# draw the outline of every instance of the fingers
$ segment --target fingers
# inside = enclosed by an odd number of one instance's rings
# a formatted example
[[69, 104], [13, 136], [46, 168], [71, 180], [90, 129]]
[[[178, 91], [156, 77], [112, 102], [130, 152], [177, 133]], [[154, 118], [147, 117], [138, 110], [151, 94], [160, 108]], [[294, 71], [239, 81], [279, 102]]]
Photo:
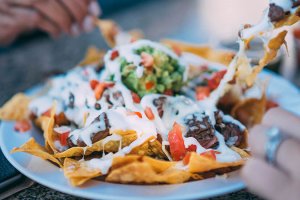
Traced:
[[291, 185], [291, 181], [289, 179], [285, 174], [273, 167], [269, 165], [262, 160], [258, 159], [253, 159], [253, 158], [248, 160], [246, 164], [242, 170], [242, 176], [247, 185], [250, 189], [257, 194], [269, 199], [285, 199], [286, 195], [288, 195], [285, 189]]
[[35, 11], [31, 9], [25, 8], [14, 7], [9, 9], [9, 12], [4, 13], [2, 12], [0, 16], [0, 28], [1, 26], [0, 35], [0, 43], [4, 45], [6, 45], [10, 43], [20, 34], [25, 31], [27, 31], [31, 30], [35, 28], [39, 18], [38, 14]]
[[39, 16], [38, 13], [31, 9], [16, 7], [14, 7], [10, 9], [10, 15], [13, 17], [15, 25], [21, 32], [29, 30], [34, 29], [39, 20]]
[[279, 128], [285, 132], [286, 133], [300, 140], [300, 136], [299, 132], [300, 128], [300, 121], [299, 117], [287, 111], [280, 108], [276, 108], [269, 110], [264, 116], [262, 124], [269, 126], [274, 126]]
[[34, 5], [33, 3], [33, 7], [39, 11], [41, 15], [45, 17], [47, 19], [54, 25], [58, 27], [58, 28], [62, 30], [66, 33], [70, 33], [70, 30], [72, 22], [71, 16], [66, 11], [58, 2], [53, 0], [54, 1], [36, 1]]
[[[296, 179], [300, 178], [299, 170], [300, 168], [300, 158], [294, 154], [296, 153], [294, 152], [300, 152], [300, 144], [297, 140], [290, 138], [292, 139], [287, 139], [279, 146], [276, 157], [276, 160], [279, 168], [286, 172], [289, 176]], [[249, 138], [249, 142], [253, 156], [254, 156], [263, 160], [265, 156], [265, 146], [267, 142], [267, 138], [265, 134], [270, 128], [269, 126], [263, 125], [259, 125], [254, 127], [254, 128], [250, 130]]]
[[[24, 8], [31, 8], [37, 11], [39, 18], [38, 23], [34, 23], [37, 21], [30, 22], [29, 20], [23, 24], [32, 23], [29, 25], [36, 24], [36, 27], [49, 33], [54, 37], [57, 37], [62, 32], [73, 35], [78, 35], [83, 31], [88, 32], [94, 29], [95, 25], [94, 24], [95, 17], [99, 16], [101, 11], [97, 1], [93, 0], [2, 0], [6, 3], [0, 4], [0, 9], [2, 13], [9, 11], [11, 7]], [[6, 7], [9, 6], [9, 9]]]
[[[60, 1], [66, 8], [74, 20], [76, 22], [81, 24], [84, 18], [87, 14], [87, 5], [84, 3], [79, 3], [78, 0], [61, 0]], [[82, 0], [79, 0], [80, 1]]]
[[37, 24], [37, 28], [48, 33], [53, 38], [57, 38], [61, 34], [61, 30], [54, 24], [50, 21], [44, 18], [44, 17], [40, 17], [42, 18], [39, 18], [39, 22]]
[[19, 32], [17, 28], [11, 25], [15, 22], [14, 21], [10, 16], [0, 14], [0, 24], [1, 28], [0, 33], [0, 44], [3, 45], [7, 45], [11, 43], [15, 39]]
[[98, 5], [97, 1], [93, 0], [93, 2], [92, 0], [89, 6], [89, 13], [94, 16], [97, 17], [99, 17], [101, 13], [101, 10], [99, 4]]

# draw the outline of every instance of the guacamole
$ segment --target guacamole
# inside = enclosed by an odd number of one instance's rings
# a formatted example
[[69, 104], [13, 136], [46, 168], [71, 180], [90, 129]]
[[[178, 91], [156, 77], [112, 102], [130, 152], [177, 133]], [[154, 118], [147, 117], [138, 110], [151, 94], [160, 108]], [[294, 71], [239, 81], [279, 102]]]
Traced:
[[172, 94], [178, 92], [183, 85], [184, 79], [185, 67], [179, 64], [179, 60], [169, 55], [165, 51], [146, 44], [133, 50], [133, 54], [141, 56], [141, 62], [137, 67], [133, 62], [129, 62], [123, 57], [119, 58], [121, 63], [120, 68], [122, 81], [128, 88], [136, 93], [141, 97], [147, 94], [152, 93], [159, 93]]

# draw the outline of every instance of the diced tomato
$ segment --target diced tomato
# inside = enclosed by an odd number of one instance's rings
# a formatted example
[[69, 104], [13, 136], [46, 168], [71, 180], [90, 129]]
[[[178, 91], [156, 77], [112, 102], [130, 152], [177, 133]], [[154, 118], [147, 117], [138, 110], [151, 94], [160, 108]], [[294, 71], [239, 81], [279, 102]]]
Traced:
[[208, 96], [209, 98], [210, 92], [210, 88], [207, 86], [198, 86], [196, 89], [196, 99], [200, 101], [201, 100], [203, 100], [207, 98]]
[[95, 88], [94, 92], [96, 100], [102, 99], [101, 98], [105, 89], [105, 84], [103, 83], [99, 83]]
[[182, 54], [182, 52], [180, 48], [176, 45], [172, 45], [172, 48], [174, 52], [175, 52], [177, 56], [181, 56]]
[[168, 139], [170, 146], [170, 152], [173, 159], [173, 160], [178, 161], [183, 159], [186, 154], [186, 151], [182, 134], [181, 127], [180, 125], [175, 122], [172, 129], [168, 134]]
[[113, 82], [104, 82], [105, 88], [110, 88], [114, 86], [116, 84]]
[[153, 113], [151, 108], [150, 107], [146, 107], [144, 113], [145, 111], [145, 114], [149, 120], [154, 120], [155, 117]]
[[145, 86], [146, 90], [149, 90], [153, 88], [154, 87], [154, 83], [151, 81], [147, 82], [146, 82]]
[[114, 86], [115, 83], [111, 82], [99, 82], [96, 86], [94, 90], [94, 92], [96, 100], [102, 99], [101, 98], [102, 96], [104, 91], [106, 90], [104, 89]]
[[93, 79], [93, 80], [90, 81], [90, 86], [92, 89], [93, 91], [99, 83], [99, 81]]
[[227, 70], [224, 70], [220, 71], [213, 73], [212, 77], [208, 80], [208, 85], [211, 90], [212, 90], [216, 89], [219, 85], [221, 81], [225, 74], [226, 74]]
[[133, 92], [131, 92], [132, 98], [134, 103], [140, 103], [141, 99], [140, 99], [139, 95]]
[[22, 133], [30, 130], [31, 128], [31, 124], [29, 120], [19, 120], [21, 121], [17, 121], [14, 126], [15, 131], [21, 132]]
[[173, 95], [173, 91], [170, 89], [168, 89], [164, 91], [164, 94], [167, 95], [172, 96]]
[[267, 100], [266, 105], [266, 110], [268, 110], [272, 108], [279, 107], [279, 104], [271, 100]]
[[70, 132], [64, 132], [66, 133], [59, 134], [59, 136], [60, 142], [62, 146], [66, 146], [67, 144], [67, 140]]
[[137, 41], [137, 38], [133, 37], [130, 39], [130, 43], [135, 43], [133, 42]]
[[187, 152], [183, 159], [183, 163], [184, 165], [188, 165], [189, 161], [190, 161], [191, 153], [192, 152]]
[[216, 160], [216, 154], [220, 154], [220, 152], [213, 150], [209, 150], [207, 151], [200, 154], [200, 155], [210, 159]]
[[192, 144], [193, 145], [190, 145], [187, 149], [187, 151], [192, 152], [196, 152], [197, 148], [197, 146]]
[[113, 50], [111, 54], [111, 55], [110, 59], [113, 60], [118, 57], [119, 57], [119, 52], [117, 50]]
[[142, 114], [141, 113], [136, 111], [132, 111], [131, 113], [129, 110], [127, 114], [130, 115], [136, 115], [140, 118], [142, 118]]
[[153, 64], [154, 64], [154, 60], [153, 56], [145, 52], [142, 52], [141, 55], [142, 60], [141, 64], [145, 67], [148, 68], [152, 68]]
[[42, 112], [42, 116], [52, 117], [51, 116], [51, 109], [49, 109], [43, 113]]

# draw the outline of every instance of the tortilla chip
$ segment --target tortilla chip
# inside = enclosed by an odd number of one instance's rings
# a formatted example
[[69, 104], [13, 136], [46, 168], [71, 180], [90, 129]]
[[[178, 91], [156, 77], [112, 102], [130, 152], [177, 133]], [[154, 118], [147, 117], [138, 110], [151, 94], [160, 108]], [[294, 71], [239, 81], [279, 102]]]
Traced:
[[[112, 152], [116, 152], [119, 150], [120, 142], [118, 141], [110, 141], [103, 145], [103, 140], [100, 140], [92, 145], [91, 147], [73, 147], [62, 152], [58, 152], [53, 155], [57, 158], [69, 157], [73, 157], [85, 155], [89, 155], [94, 152], [99, 151]], [[127, 132], [121, 131], [117, 133], [122, 136], [122, 147], [128, 146], [131, 143], [137, 139], [137, 136], [135, 132], [131, 132], [129, 131]]]
[[97, 20], [96, 24], [99, 28], [99, 29], [108, 45], [110, 46], [108, 47], [114, 47], [117, 45], [116, 36], [117, 38], [118, 34], [125, 33], [126, 35], [131, 36], [131, 41], [134, 41], [143, 38], [143, 34], [141, 30], [136, 29], [126, 32], [122, 32], [121, 28], [113, 21], [111, 20], [99, 20], [101, 19]]
[[296, 11], [292, 14], [288, 15], [285, 16], [285, 18], [275, 23], [274, 26], [277, 28], [284, 26], [287, 26], [292, 25], [299, 21], [300, 19], [300, 7], [298, 7]]
[[93, 47], [89, 47], [86, 53], [84, 58], [79, 64], [79, 66], [95, 65], [100, 66], [104, 66], [104, 63], [103, 58], [105, 54], [105, 52], [101, 50], [97, 49], [98, 48], [91, 46]]
[[236, 53], [230, 52], [232, 51], [218, 50], [212, 49], [212, 48], [208, 46], [191, 44], [179, 41], [167, 39], [161, 40], [161, 44], [162, 43], [173, 48], [177, 48], [183, 52], [189, 52], [204, 58], [210, 61], [219, 63], [228, 66], [231, 61]]
[[248, 86], [252, 86], [254, 83], [258, 74], [262, 71], [262, 69], [274, 59], [277, 55], [278, 50], [280, 49], [281, 45], [285, 43], [285, 37], [287, 33], [287, 31], [282, 31], [275, 37], [270, 40], [268, 44], [268, 49], [265, 49], [265, 53], [263, 58], [261, 58], [258, 65], [254, 67], [251, 74], [246, 78], [246, 82]]
[[22, 93], [17, 93], [7, 102], [0, 108], [0, 119], [3, 120], [15, 120], [17, 121], [25, 119], [29, 119], [29, 111], [28, 107], [30, 102], [30, 98], [24, 94]]
[[40, 128], [44, 131], [47, 129], [47, 126], [49, 122], [50, 118], [47, 116], [41, 116], [39, 117], [34, 120], [35, 125]]
[[250, 157], [250, 154], [244, 150], [240, 148], [233, 146], [231, 147], [230, 147], [233, 151], [237, 152], [241, 157], [241, 158], [246, 159]]
[[160, 142], [159, 141], [155, 139], [154, 141], [148, 141], [141, 145], [133, 149], [130, 153], [133, 154], [142, 156], [145, 155], [159, 158], [160, 159], [165, 159], [166, 157], [166, 156], [162, 150], [162, 146]]
[[118, 26], [114, 21], [110, 20], [102, 20], [98, 19], [96, 23], [105, 40], [110, 47], [114, 47], [116, 45], [115, 36], [117, 35], [119, 31], [119, 27]]
[[51, 161], [54, 163], [55, 163], [61, 167], [62, 167], [62, 165], [59, 160], [52, 155], [42, 146], [37, 143], [34, 138], [32, 138], [29, 140], [24, 144], [21, 147], [15, 148], [11, 151], [11, 153], [20, 152], [25, 152], [36, 156], [42, 158], [42, 159]]
[[213, 170], [222, 168], [239, 166], [243, 164], [246, 161], [242, 160], [234, 162], [219, 162], [215, 160], [202, 156], [196, 153], [192, 152], [190, 158], [190, 160], [188, 164], [188, 171], [192, 173], [198, 173], [207, 172]]
[[[106, 181], [112, 182], [125, 183], [140, 183], [138, 184], [144, 183], [148, 184], [161, 183], [167, 183], [171, 184], [180, 183], [184, 182], [190, 179], [191, 173], [170, 167], [174, 165], [174, 162], [161, 161], [144, 156], [139, 159], [125, 165], [120, 166], [122, 167], [112, 169], [106, 178]], [[123, 158], [118, 158], [121, 159]]]
[[265, 112], [266, 106], [266, 95], [263, 95], [261, 99], [251, 98], [240, 101], [239, 103], [234, 106], [231, 112], [231, 116], [236, 119], [238, 120], [247, 127], [250, 128], [256, 124], [259, 124], [262, 120]]
[[67, 157], [64, 161], [64, 166], [63, 168], [65, 177], [67, 177], [71, 184], [71, 185], [75, 186], [79, 186], [83, 184], [87, 181], [91, 179], [96, 177], [101, 176], [101, 171], [98, 169], [92, 169], [86, 166], [84, 162], [79, 161], [68, 158]]
[[47, 123], [45, 119], [44, 129], [45, 147], [46, 145], [48, 149], [50, 146], [51, 151], [54, 153], [56, 153], [60, 151], [56, 148], [55, 143], [54, 143], [57, 137], [57, 136], [54, 131], [55, 123], [55, 111], [56, 109], [55, 104], [51, 110], [51, 116], [52, 117], [48, 118], [48, 119]]

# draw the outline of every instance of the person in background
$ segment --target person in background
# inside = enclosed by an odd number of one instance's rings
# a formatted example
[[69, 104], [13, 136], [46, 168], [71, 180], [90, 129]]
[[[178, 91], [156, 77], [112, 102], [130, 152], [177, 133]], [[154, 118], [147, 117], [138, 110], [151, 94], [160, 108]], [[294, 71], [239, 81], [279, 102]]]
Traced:
[[34, 30], [40, 30], [46, 32], [51, 36], [55, 38], [64, 33], [69, 35], [76, 36], [83, 32], [88, 32], [94, 29], [94, 19], [99, 17], [101, 11], [98, 2], [95, 0], [1, 0], [0, 5], [0, 46], [11, 44], [17, 37], [24, 33], [33, 31]]
[[[101, 15], [106, 15], [136, 4], [146, 1], [130, 0], [0, 0], [0, 48], [12, 44], [19, 36], [39, 30], [47, 33], [54, 38], [56, 38], [62, 34], [67, 34], [73, 36], [78, 36], [80, 33], [92, 31], [95, 27], [94, 21]], [[100, 10], [100, 6], [104, 11]]]
[[249, 144], [251, 149], [252, 157], [246, 163], [242, 170], [242, 176], [250, 190], [251, 191], [265, 198], [275, 200], [284, 200], [282, 199], [296, 200], [300, 199], [300, 117], [289, 112], [279, 108], [274, 108], [267, 112], [261, 124], [254, 127], [250, 130], [249, 137]]

